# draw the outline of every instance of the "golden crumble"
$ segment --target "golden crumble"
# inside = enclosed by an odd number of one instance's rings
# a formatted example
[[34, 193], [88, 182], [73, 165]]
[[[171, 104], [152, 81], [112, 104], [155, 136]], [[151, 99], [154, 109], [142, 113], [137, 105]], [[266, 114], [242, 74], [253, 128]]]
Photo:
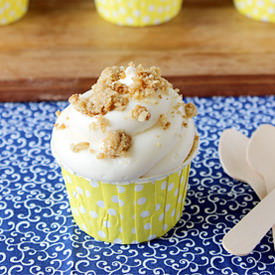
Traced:
[[61, 111], [59, 110], [56, 111], [56, 116], [59, 117], [61, 113]]
[[167, 89], [172, 86], [168, 81], [161, 77], [159, 68], [153, 67], [146, 69], [141, 65], [135, 66], [132, 62], [128, 65], [136, 68], [136, 75], [132, 79], [134, 84], [129, 87], [119, 81], [125, 77], [125, 68], [122, 66], [118, 66], [108, 67], [103, 70], [95, 85], [92, 86], [93, 92], [88, 98], [84, 98], [77, 94], [72, 95], [69, 99], [69, 102], [73, 105], [75, 109], [88, 116], [103, 115], [110, 111], [115, 110], [123, 111], [126, 107], [131, 97], [137, 100], [142, 100], [156, 96], [161, 98], [163, 93], [167, 95]]
[[184, 108], [186, 117], [189, 118], [190, 118], [197, 115], [197, 111], [196, 106], [192, 103], [188, 102], [190, 103], [185, 104]]
[[97, 159], [102, 159], [106, 158], [105, 154], [101, 152], [102, 153], [98, 153], [96, 156]]
[[66, 125], [64, 123], [58, 124], [60, 123], [55, 123], [54, 127], [59, 130], [61, 130], [66, 128]]
[[122, 156], [124, 156], [126, 153], [130, 148], [132, 144], [132, 137], [129, 135], [123, 130], [114, 130], [116, 131], [112, 131], [108, 132], [106, 137], [104, 138], [103, 143], [103, 148], [102, 152], [97, 155], [97, 158], [114, 158]]
[[149, 120], [151, 118], [151, 114], [147, 109], [145, 106], [137, 105], [136, 106], [133, 110], [130, 111], [130, 116], [135, 119], [141, 122], [146, 121], [144, 120]]
[[183, 121], [182, 124], [183, 127], [187, 128], [188, 124], [187, 122]]
[[89, 142], [82, 142], [75, 144], [71, 144], [71, 150], [76, 153], [81, 151], [86, 150], [89, 148], [90, 144]]
[[162, 128], [164, 130], [168, 129], [171, 123], [167, 120], [167, 117], [163, 114], [161, 114], [159, 118], [159, 121]]
[[110, 88], [108, 88], [104, 90], [104, 93], [96, 93], [92, 94], [89, 98], [82, 98], [77, 94], [72, 95], [69, 99], [69, 101], [75, 108], [77, 110], [80, 112], [89, 116], [102, 115], [106, 114], [106, 113], [115, 109], [123, 111], [128, 103], [128, 99], [118, 94]]
[[105, 133], [106, 127], [110, 126], [110, 121], [102, 116], [100, 114], [98, 117], [97, 115], [97, 120], [96, 122], [92, 122], [89, 126], [89, 129], [92, 130], [100, 129], [103, 133]]

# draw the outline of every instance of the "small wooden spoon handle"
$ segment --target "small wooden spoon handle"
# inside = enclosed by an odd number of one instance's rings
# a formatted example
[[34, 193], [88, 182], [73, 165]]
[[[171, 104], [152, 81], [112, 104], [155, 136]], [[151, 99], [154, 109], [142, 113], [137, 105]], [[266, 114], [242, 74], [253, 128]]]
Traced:
[[[266, 176], [265, 178], [265, 182], [266, 188], [268, 192], [272, 192], [273, 187], [275, 189], [274, 179], [269, 177], [270, 176]], [[275, 225], [273, 225], [272, 228], [273, 243], [274, 249], [275, 251]], [[275, 212], [275, 207], [274, 210]]]
[[249, 254], [260, 241], [267, 232], [275, 223], [275, 188], [271, 193], [270, 193], [239, 222], [225, 235], [222, 242], [225, 249], [232, 254], [241, 256]]

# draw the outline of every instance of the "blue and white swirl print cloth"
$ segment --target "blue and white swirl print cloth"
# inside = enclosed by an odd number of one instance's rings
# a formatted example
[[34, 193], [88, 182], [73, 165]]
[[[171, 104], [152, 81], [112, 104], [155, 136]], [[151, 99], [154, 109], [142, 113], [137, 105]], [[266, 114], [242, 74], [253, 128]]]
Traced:
[[19, 103], [0, 103], [0, 109], [0, 245], [0, 274], [197, 274], [257, 274], [270, 275], [275, 274], [275, 257], [271, 230], [250, 255], [242, 257], [231, 255], [222, 248], [221, 241], [225, 233], [258, 203], [258, 198], [247, 184], [234, 180], [224, 173], [220, 163], [217, 150], [220, 134], [227, 128], [234, 127], [248, 136], [262, 123], [269, 123], [275, 125], [275, 96], [265, 97], [233, 97], [185, 98], [197, 105], [199, 114], [195, 120], [200, 136], [200, 150], [191, 168], [190, 183], [185, 206], [180, 220], [175, 227], [162, 237], [147, 243], [128, 245], [111, 244], [97, 241], [80, 230], [73, 220], [65, 187], [60, 170], [51, 153], [50, 146], [51, 132], [55, 119], [55, 112], [68, 104], [63, 102]]

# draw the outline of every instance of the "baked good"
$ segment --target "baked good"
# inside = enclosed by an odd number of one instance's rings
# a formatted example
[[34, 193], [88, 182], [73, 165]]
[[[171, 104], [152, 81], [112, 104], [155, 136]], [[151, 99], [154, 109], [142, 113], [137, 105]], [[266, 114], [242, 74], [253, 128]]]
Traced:
[[168, 21], [177, 15], [181, 8], [182, 0], [138, 0], [132, 1], [122, 0], [118, 1], [108, 0], [96, 0], [95, 2], [97, 11], [101, 17], [108, 21], [119, 25], [140, 27], [145, 26], [153, 25], [157, 25]]
[[120, 66], [109, 67], [105, 69], [92, 89], [81, 95], [77, 94], [73, 95], [69, 98], [70, 105], [58, 114], [58, 118], [53, 130], [52, 141], [52, 151], [62, 168], [75, 220], [84, 231], [98, 239], [106, 241], [125, 243], [140, 242], [160, 236], [170, 229], [177, 222], [181, 215], [188, 177], [190, 162], [195, 155], [198, 145], [198, 137], [192, 117], [198, 113], [193, 103], [184, 103], [178, 92], [168, 81], [161, 77], [160, 71], [156, 66], [146, 69], [140, 65], [130, 64], [126, 67]]

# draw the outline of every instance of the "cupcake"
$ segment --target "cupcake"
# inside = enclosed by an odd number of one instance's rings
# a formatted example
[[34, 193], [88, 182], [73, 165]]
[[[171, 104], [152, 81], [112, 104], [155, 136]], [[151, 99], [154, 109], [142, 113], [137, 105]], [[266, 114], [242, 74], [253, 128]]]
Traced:
[[130, 64], [126, 67], [122, 66], [107, 67], [101, 74], [96, 84], [88, 91], [83, 94], [74, 94], [69, 99], [70, 105], [61, 112], [57, 112], [58, 117], [53, 130], [51, 145], [53, 154], [62, 168], [63, 174], [74, 219], [81, 229], [96, 239], [109, 242], [126, 244], [143, 242], [161, 236], [174, 226], [181, 217], [186, 193], [190, 164], [196, 153], [198, 146], [198, 135], [192, 117], [196, 115], [196, 107], [191, 103], [184, 103], [182, 98], [169, 82], [161, 77], [159, 68], [153, 67], [146, 69], [140, 65]]
[[130, 26], [142, 26], [157, 25], [164, 22], [168, 21], [177, 15], [181, 8], [182, 0], [150, 0], [152, 1], [144, 0], [131, 0], [133, 1], [121, 0], [117, 1], [111, 0], [96, 0], [95, 2], [97, 10], [100, 16], [101, 16], [108, 21], [119, 25]]
[[271, 22], [275, 23], [275, 1], [273, 0], [234, 0], [234, 3], [237, 10], [242, 14], [250, 18], [266, 22]]
[[5, 25], [13, 22], [18, 20], [19, 19], [26, 13], [28, 5], [28, 0], [1, 0], [0, 3], [0, 25]]

